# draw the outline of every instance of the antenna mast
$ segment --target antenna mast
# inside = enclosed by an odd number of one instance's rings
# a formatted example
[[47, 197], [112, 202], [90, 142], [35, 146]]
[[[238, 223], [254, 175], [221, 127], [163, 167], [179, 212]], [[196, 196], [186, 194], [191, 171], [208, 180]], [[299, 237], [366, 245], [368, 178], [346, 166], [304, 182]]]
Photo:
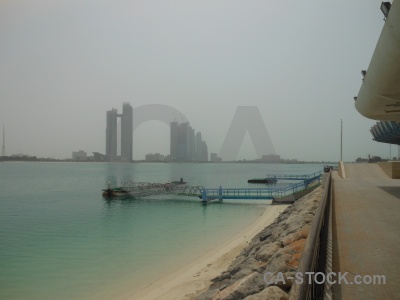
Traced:
[[3, 125], [3, 140], [2, 149], [1, 156], [6, 156], [5, 145], [5, 132], [4, 123]]

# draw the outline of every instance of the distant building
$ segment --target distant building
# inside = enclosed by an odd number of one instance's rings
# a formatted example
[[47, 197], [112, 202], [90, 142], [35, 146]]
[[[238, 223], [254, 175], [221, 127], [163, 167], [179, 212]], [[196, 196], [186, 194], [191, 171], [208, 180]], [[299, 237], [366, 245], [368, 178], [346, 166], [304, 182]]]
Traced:
[[170, 122], [170, 159], [173, 161], [208, 161], [208, 154], [207, 147], [206, 143], [202, 140], [200, 132], [195, 135], [195, 132], [188, 122], [182, 123], [174, 122]]
[[76, 152], [72, 152], [72, 160], [75, 161], [87, 161], [87, 153], [85, 151], [81, 150], [80, 150]]
[[201, 154], [199, 158], [201, 159], [199, 161], [203, 162], [207, 162], [208, 160], [208, 149], [207, 145], [205, 141], [201, 141]]
[[270, 154], [266, 155], [262, 155], [262, 156], [261, 160], [265, 162], [272, 162], [277, 163], [281, 161], [280, 155]]
[[6, 155], [5, 140], [5, 132], [4, 123], [3, 126], [3, 141], [2, 148], [1, 157], [5, 157]]
[[158, 162], [167, 160], [165, 159], [167, 158], [163, 155], [159, 153], [150, 153], [145, 155], [145, 161], [154, 162]]
[[171, 160], [177, 160], [178, 154], [178, 122], [171, 122], [170, 125], [170, 154]]
[[123, 102], [123, 112], [121, 116], [121, 160], [130, 162], [132, 161], [133, 133], [133, 111], [132, 107], [129, 103], [125, 102], [124, 104]]
[[15, 154], [12, 154], [11, 157], [18, 158], [26, 158], [31, 157], [30, 155], [19, 153]]
[[356, 160], [357, 163], [369, 162], [369, 159], [368, 158], [364, 158], [358, 157]]
[[107, 125], [106, 130], [106, 155], [108, 160], [112, 161], [116, 159], [117, 155], [117, 118], [118, 114], [117, 113], [117, 109], [113, 109], [109, 111], [107, 111], [106, 116]]
[[107, 156], [98, 152], [93, 152], [94, 161], [98, 162], [103, 161], [107, 161]]
[[194, 161], [196, 160], [196, 156], [195, 139], [195, 132], [193, 128], [189, 126], [187, 133], [187, 143], [188, 151], [187, 156], [189, 161]]
[[176, 159], [178, 160], [176, 161], [188, 161], [189, 159], [189, 147], [188, 143], [189, 131], [189, 127], [190, 127], [188, 122], [180, 124], [178, 124], [178, 141], [177, 150], [178, 150]]
[[132, 161], [133, 139], [133, 111], [132, 107], [129, 103], [125, 102], [123, 105], [123, 110], [122, 114], [118, 114], [117, 109], [112, 109], [106, 113], [107, 120], [106, 135], [106, 154], [107, 160], [112, 161], [117, 160], [117, 120], [119, 116], [121, 119], [121, 153], [120, 160], [131, 162]]
[[217, 161], [217, 153], [211, 153], [210, 156], [210, 161], [213, 162]]
[[218, 157], [217, 153], [212, 153], [211, 152], [210, 157], [211, 162], [221, 162], [222, 160], [222, 158]]
[[368, 161], [369, 163], [373, 163], [377, 162], [384, 161], [380, 156], [372, 156], [372, 158], [369, 154], [369, 158]]
[[196, 160], [200, 162], [203, 162], [208, 161], [208, 151], [206, 143], [202, 140], [201, 134], [199, 131], [196, 135]]

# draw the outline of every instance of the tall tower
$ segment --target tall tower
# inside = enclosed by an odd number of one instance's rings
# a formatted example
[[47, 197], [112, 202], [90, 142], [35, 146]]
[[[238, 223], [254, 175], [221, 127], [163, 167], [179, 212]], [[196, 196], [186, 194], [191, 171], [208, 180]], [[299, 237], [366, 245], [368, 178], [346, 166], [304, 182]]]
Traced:
[[3, 140], [2, 149], [1, 156], [6, 156], [5, 143], [5, 132], [4, 123], [3, 125]]
[[202, 152], [203, 147], [201, 133], [199, 132], [197, 132], [196, 137], [196, 161], [202, 161], [202, 157], [203, 151]]
[[170, 122], [170, 159], [174, 161], [175, 160], [177, 159], [178, 155], [178, 124], [175, 120], [174, 122]]
[[116, 108], [106, 112], [107, 121], [106, 134], [106, 152], [107, 160], [112, 161], [116, 159], [117, 155], [117, 112]]
[[123, 109], [121, 117], [121, 159], [124, 161], [131, 162], [132, 160], [133, 135], [133, 111], [132, 107], [129, 102], [124, 102], [123, 105]]
[[187, 143], [188, 151], [188, 155], [187, 160], [192, 161], [196, 160], [195, 159], [195, 138], [194, 129], [190, 126], [189, 126], [187, 134], [188, 134]]
[[189, 160], [189, 136], [190, 126], [188, 122], [178, 124], [178, 135], [177, 139], [178, 143], [177, 148], [177, 161], [185, 161]]

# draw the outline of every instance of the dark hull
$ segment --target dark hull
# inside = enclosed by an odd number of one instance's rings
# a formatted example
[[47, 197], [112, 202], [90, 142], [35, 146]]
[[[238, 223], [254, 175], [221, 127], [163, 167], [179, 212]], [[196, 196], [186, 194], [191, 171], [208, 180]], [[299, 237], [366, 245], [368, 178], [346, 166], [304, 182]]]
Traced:
[[255, 183], [268, 184], [272, 184], [277, 182], [278, 181], [274, 178], [258, 178], [260, 179], [254, 178], [256, 179], [250, 179], [249, 178], [248, 183]]

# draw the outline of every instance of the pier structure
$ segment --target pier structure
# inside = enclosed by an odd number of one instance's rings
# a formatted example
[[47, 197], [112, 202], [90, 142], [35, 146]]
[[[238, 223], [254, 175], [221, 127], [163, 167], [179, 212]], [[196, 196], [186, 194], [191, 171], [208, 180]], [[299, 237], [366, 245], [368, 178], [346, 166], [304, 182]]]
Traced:
[[[202, 186], [192, 186], [175, 182], [169, 183], [159, 183], [139, 182], [127, 181], [123, 182], [121, 186], [117, 188], [119, 192], [123, 191], [125, 196], [138, 197], [146, 197], [156, 195], [171, 195], [195, 197], [199, 197], [204, 205], [210, 201], [217, 200], [273, 200], [277, 198], [283, 198], [305, 190], [314, 182], [320, 182], [321, 177], [321, 173], [315, 173], [310, 175], [293, 175], [291, 178], [290, 175], [281, 175], [280, 178], [291, 179], [295, 178], [301, 181], [284, 187], [252, 188], [224, 188], [221, 186], [218, 188], [206, 188]], [[106, 188], [110, 189], [113, 188], [109, 186]]]
[[308, 188], [310, 184], [316, 181], [320, 182], [321, 177], [321, 173], [317, 172], [309, 175], [268, 175], [268, 178], [275, 178], [278, 180], [299, 180], [301, 181], [284, 187], [255, 188], [222, 188], [221, 186], [218, 188], [203, 188], [201, 196], [201, 201], [205, 203], [211, 200], [220, 200], [227, 199], [232, 200], [236, 199], [247, 200], [271, 200], [288, 196], [304, 190]]
[[316, 173], [308, 174], [269, 174], [268, 173], [267, 178], [273, 178], [279, 180], [303, 180], [301, 181], [314, 180], [319, 176], [320, 176], [320, 172], [314, 172]]
[[[201, 186], [188, 186], [184, 184], [168, 183], [159, 183], [141, 182], [137, 182], [128, 180], [121, 183], [121, 185], [118, 189], [122, 190], [127, 192], [126, 196], [136, 197], [136, 198], [152, 196], [153, 195], [169, 195], [167, 194], [190, 196], [200, 196], [204, 188]], [[117, 188], [109, 186], [106, 188], [110, 189]]]

